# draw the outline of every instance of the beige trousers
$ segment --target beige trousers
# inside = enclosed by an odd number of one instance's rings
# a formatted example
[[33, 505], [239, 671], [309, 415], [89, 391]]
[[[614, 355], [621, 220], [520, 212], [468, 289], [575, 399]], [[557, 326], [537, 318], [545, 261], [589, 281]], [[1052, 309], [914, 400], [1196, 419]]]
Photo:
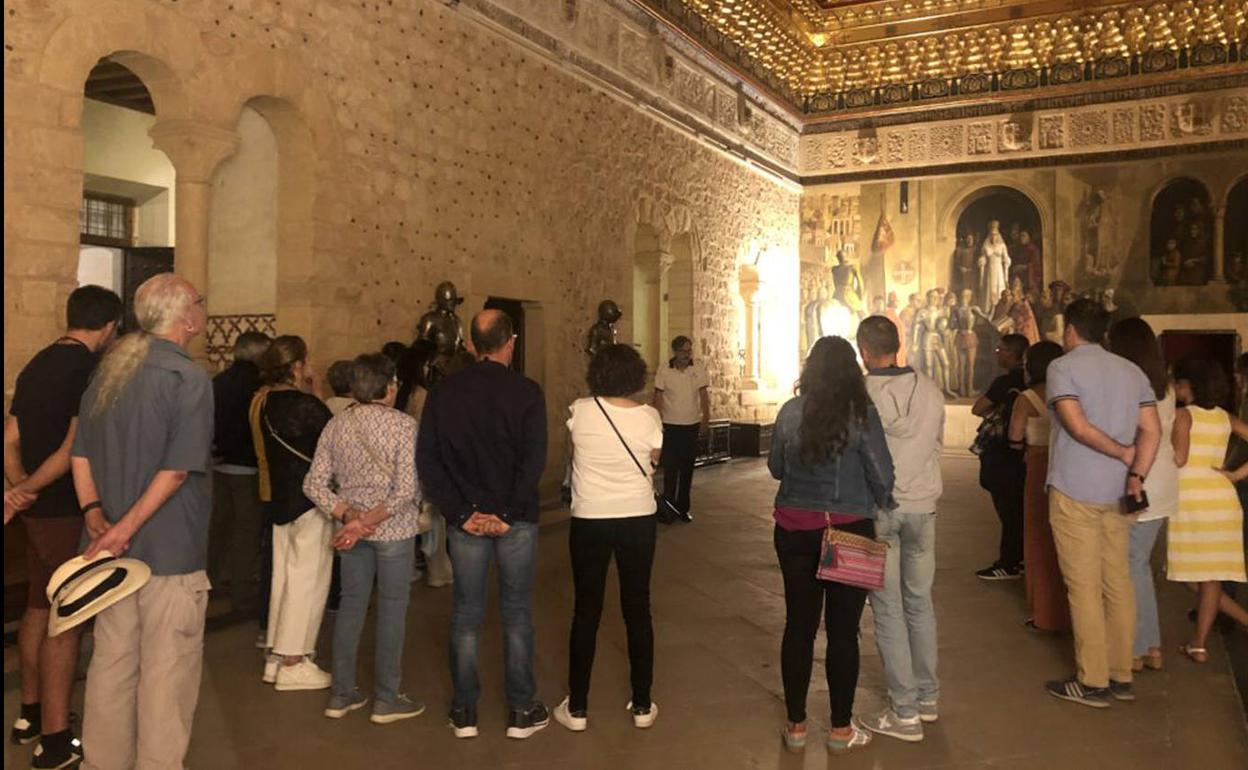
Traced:
[[1073, 629], [1078, 680], [1087, 687], [1107, 687], [1110, 679], [1124, 683], [1132, 682], [1132, 652], [1135, 623], [1135, 597], [1130, 575], [1128, 554], [1130, 531], [1135, 516], [1122, 515], [1118, 505], [1100, 505], [1080, 502], [1050, 487], [1049, 514], [1059, 563], [1067, 590]]
[[307, 655], [314, 653], [330, 587], [333, 562], [333, 550], [330, 546], [333, 530], [331, 519], [315, 507], [288, 524], [273, 526], [271, 589], [266, 644], [275, 654], [289, 656]]
[[85, 752], [83, 770], [181, 770], [188, 746], [201, 678], [204, 626], [210, 583], [204, 570], [183, 575], [155, 576], [139, 591], [100, 613], [95, 620], [94, 650], [88, 671], [82, 739]]

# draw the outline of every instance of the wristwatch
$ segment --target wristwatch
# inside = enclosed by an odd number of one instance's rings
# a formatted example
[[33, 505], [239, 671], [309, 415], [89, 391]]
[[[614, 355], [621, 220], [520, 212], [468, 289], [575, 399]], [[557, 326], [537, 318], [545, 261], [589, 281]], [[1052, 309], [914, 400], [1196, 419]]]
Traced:
[[1142, 484], [1147, 480], [1145, 476], [1137, 472], [1133, 471], [1129, 471], [1128, 476], [1133, 477], [1139, 479]]

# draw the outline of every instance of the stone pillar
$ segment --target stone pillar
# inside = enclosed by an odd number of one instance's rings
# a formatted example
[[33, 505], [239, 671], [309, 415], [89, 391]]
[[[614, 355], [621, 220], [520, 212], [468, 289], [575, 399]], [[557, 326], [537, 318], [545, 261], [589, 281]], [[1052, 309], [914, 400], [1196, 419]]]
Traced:
[[759, 330], [761, 323], [760, 310], [758, 298], [762, 285], [757, 269], [748, 265], [743, 265], [740, 270], [739, 289], [744, 305], [744, 316], [743, 321], [745, 333], [744, 337], [745, 355], [742, 389], [758, 389], [763, 375], [762, 370], [761, 340], [759, 338]]
[[[634, 340], [648, 366], [655, 371], [666, 359], [665, 352], [668, 340], [663, 339], [667, 327], [664, 322], [665, 308], [663, 285], [666, 274], [674, 259], [671, 254], [661, 250], [638, 253], [635, 263], [639, 270], [643, 284], [641, 288], [646, 303], [641, 307], [634, 307]], [[645, 334], [639, 334], [637, 329], [643, 329]]]
[[[175, 195], [175, 271], [190, 282], [202, 293], [206, 293], [208, 286], [208, 239], [211, 184], [212, 175], [219, 164], [236, 150], [239, 139], [235, 132], [193, 120], [168, 120], [157, 123], [148, 131], [154, 146], [168, 156], [176, 172]], [[202, 334], [190, 342], [190, 353], [194, 359], [207, 367], [206, 336]], [[213, 299], [209, 296], [209, 309]]]
[[1225, 240], [1225, 221], [1226, 205], [1214, 206], [1214, 240], [1213, 267], [1211, 279], [1211, 283], [1225, 283], [1225, 250], [1224, 246]]

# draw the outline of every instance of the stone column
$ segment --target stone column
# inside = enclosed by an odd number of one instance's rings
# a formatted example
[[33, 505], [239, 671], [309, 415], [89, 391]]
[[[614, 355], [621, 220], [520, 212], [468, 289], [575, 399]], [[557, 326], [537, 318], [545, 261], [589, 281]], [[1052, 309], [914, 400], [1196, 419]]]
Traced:
[[745, 353], [745, 368], [742, 385], [742, 389], [759, 389], [762, 377], [762, 360], [759, 335], [759, 329], [761, 321], [758, 297], [762, 285], [757, 269], [748, 265], [743, 265], [740, 270], [739, 289], [744, 305]]
[[[206, 293], [208, 285], [208, 235], [212, 176], [218, 165], [236, 150], [239, 139], [236, 132], [193, 120], [168, 120], [157, 123], [148, 131], [154, 146], [168, 156], [176, 172], [175, 195], [175, 271], [189, 281], [202, 293]], [[200, 334], [190, 344], [190, 353], [195, 360], [207, 367], [206, 334]]]
[[1225, 220], [1226, 206], [1214, 206], [1214, 238], [1213, 269], [1211, 279], [1211, 283], [1225, 283], [1225, 252], [1224, 247], [1225, 231]]

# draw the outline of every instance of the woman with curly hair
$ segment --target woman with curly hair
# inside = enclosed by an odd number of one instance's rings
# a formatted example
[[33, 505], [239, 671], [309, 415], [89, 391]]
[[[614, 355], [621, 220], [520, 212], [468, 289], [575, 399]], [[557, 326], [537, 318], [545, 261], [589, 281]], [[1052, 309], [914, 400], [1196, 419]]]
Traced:
[[775, 501], [774, 543], [784, 581], [786, 620], [780, 658], [788, 721], [782, 735], [787, 749], [800, 750], [806, 743], [806, 705], [815, 641], [821, 615], [825, 617], [827, 640], [826, 674], [831, 708], [830, 730], [825, 741], [830, 752], [842, 753], [868, 745], [871, 733], [851, 718], [859, 665], [858, 628], [867, 590], [816, 578], [824, 530], [830, 526], [869, 538], [873, 537], [875, 511], [896, 508], [892, 495], [894, 472], [880, 417], [869, 398], [853, 346], [840, 337], [823, 337], [814, 344], [800, 379], [797, 396], [785, 403], [777, 416], [768, 467], [780, 485]]
[[663, 425], [657, 410], [634, 399], [646, 385], [646, 364], [631, 345], [612, 344], [597, 351], [590, 362], [586, 379], [592, 396], [573, 402], [567, 423], [572, 443], [572, 516], [569, 538], [575, 597], [569, 648], [569, 695], [554, 711], [555, 720], [576, 733], [588, 727], [588, 690], [609, 565], [614, 557], [619, 579], [621, 609], [624, 617], [633, 693], [629, 706], [635, 728], [649, 728], [655, 721], [659, 707], [652, 701], [653, 639], [650, 610], [650, 580], [656, 542], [656, 520], [652, 476], [663, 442]]

